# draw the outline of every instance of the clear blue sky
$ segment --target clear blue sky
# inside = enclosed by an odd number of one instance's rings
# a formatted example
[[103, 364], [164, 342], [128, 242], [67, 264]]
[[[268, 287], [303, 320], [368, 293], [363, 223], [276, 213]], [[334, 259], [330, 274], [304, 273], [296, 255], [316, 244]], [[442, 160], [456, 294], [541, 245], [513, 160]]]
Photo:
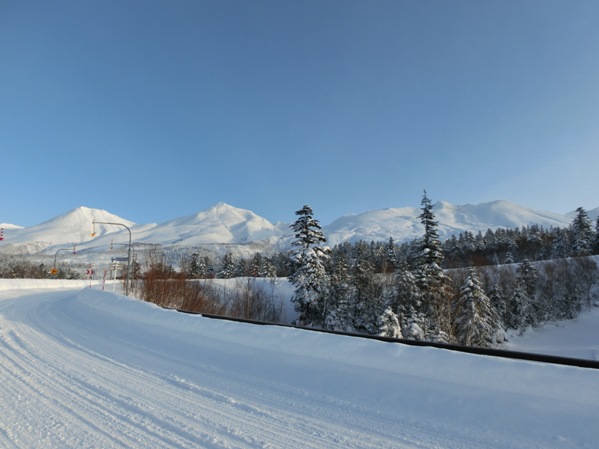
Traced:
[[196, 213], [220, 201], [251, 210], [272, 221], [294, 221], [294, 211], [309, 203], [323, 225], [343, 214], [390, 207], [419, 206], [424, 188], [432, 199], [464, 204], [503, 199], [537, 209], [566, 213], [581, 205], [589, 210], [599, 205], [599, 2], [595, 0], [410, 1], [394, 0], [209, 1], [195, 0], [74, 0], [34, 1], [0, 0], [0, 221], [29, 227], [80, 206], [103, 209], [138, 223], [160, 222]]

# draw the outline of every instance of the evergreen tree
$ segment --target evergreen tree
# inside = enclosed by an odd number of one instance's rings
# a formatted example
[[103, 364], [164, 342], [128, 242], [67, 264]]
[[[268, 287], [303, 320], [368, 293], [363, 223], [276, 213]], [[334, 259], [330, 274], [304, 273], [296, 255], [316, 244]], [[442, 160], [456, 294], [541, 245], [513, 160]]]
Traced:
[[432, 204], [425, 190], [421, 204], [421, 213], [419, 217], [424, 227], [424, 234], [419, 243], [419, 250], [416, 261], [416, 283], [422, 294], [423, 303], [426, 311], [427, 319], [425, 325], [426, 338], [435, 341], [449, 341], [451, 333], [451, 313], [450, 302], [451, 294], [449, 284], [449, 278], [445, 275], [441, 266], [443, 259], [443, 255], [437, 229], [438, 223], [435, 219], [432, 209]]
[[190, 278], [194, 279], [199, 277], [200, 271], [200, 269], [199, 254], [194, 252], [191, 256], [191, 262], [190, 260], [189, 270], [188, 274]]
[[508, 307], [508, 301], [506, 297], [505, 293], [502, 287], [496, 281], [493, 285], [488, 294], [492, 307], [497, 315], [499, 320], [498, 325], [502, 328], [504, 327], [507, 319]]
[[374, 266], [371, 261], [365, 258], [358, 257], [352, 269], [352, 279], [353, 295], [352, 302], [354, 310], [354, 322], [353, 327], [358, 332], [370, 334], [376, 334], [378, 330], [378, 320], [385, 308], [384, 299], [381, 285], [375, 278]]
[[458, 343], [466, 346], [489, 347], [494, 346], [498, 325], [498, 318], [491, 306], [490, 301], [482, 289], [480, 281], [473, 268], [471, 269], [468, 276], [460, 290], [460, 297], [456, 305], [456, 338]]
[[571, 234], [572, 256], [585, 256], [591, 254], [593, 244], [592, 233], [592, 223], [584, 208], [578, 207], [576, 210], [576, 215], [570, 227]]
[[395, 277], [395, 299], [391, 304], [391, 308], [399, 317], [403, 334], [405, 338], [417, 340], [423, 340], [425, 336], [424, 333], [426, 317], [426, 311], [423, 305], [421, 292], [417, 286], [415, 278], [406, 265], [402, 265], [397, 271]]
[[387, 337], [396, 338], [402, 338], [402, 334], [400, 324], [398, 318], [391, 308], [387, 308], [379, 318], [378, 323], [378, 335]]
[[521, 313], [523, 321], [524, 319], [523, 325], [537, 327], [544, 318], [543, 313], [541, 309], [540, 304], [537, 300], [538, 274], [537, 270], [533, 263], [527, 260], [525, 260], [519, 265], [517, 270], [519, 277], [518, 282], [526, 295], [523, 299]]
[[525, 260], [518, 266], [517, 271], [519, 278], [520, 282], [523, 286], [527, 294], [531, 298], [533, 298], [536, 292], [538, 283], [538, 273], [536, 268], [534, 264], [528, 260]]
[[255, 278], [260, 277], [265, 277], [265, 269], [263, 257], [261, 253], [257, 253], [252, 256], [250, 263], [250, 275]]
[[385, 252], [382, 272], [387, 273], [391, 273], [395, 271], [398, 266], [398, 261], [396, 252], [397, 248], [394, 241], [392, 237], [390, 237], [385, 248]]
[[599, 215], [596, 220], [595, 231], [595, 247], [594, 254], [599, 254]]
[[232, 254], [229, 252], [224, 255], [221, 269], [218, 275], [219, 278], [227, 279], [235, 276], [236, 269]]
[[530, 304], [530, 299], [525, 289], [522, 284], [518, 282], [515, 287], [513, 294], [510, 300], [506, 323], [505, 323], [507, 327], [515, 330], [519, 330], [520, 334], [523, 334], [527, 327], [527, 322], [526, 317]]
[[571, 238], [569, 230], [559, 229], [554, 230], [554, 237], [552, 247], [551, 256], [554, 258], [564, 258], [569, 256], [571, 251]]
[[351, 282], [348, 263], [345, 254], [337, 253], [331, 269], [330, 283], [328, 291], [329, 295], [327, 303], [328, 305], [328, 311], [324, 325], [326, 329], [345, 331], [353, 331], [353, 311], [350, 305], [351, 291]]
[[298, 218], [290, 227], [294, 233], [295, 241], [291, 244], [296, 248], [291, 252], [290, 263], [290, 274], [288, 278], [295, 288], [291, 301], [299, 315], [298, 324], [305, 325], [321, 325], [326, 322], [327, 274], [325, 268], [325, 264], [329, 257], [330, 249], [323, 245], [326, 241], [318, 221], [313, 218], [313, 210], [306, 205], [301, 209], [295, 212]]

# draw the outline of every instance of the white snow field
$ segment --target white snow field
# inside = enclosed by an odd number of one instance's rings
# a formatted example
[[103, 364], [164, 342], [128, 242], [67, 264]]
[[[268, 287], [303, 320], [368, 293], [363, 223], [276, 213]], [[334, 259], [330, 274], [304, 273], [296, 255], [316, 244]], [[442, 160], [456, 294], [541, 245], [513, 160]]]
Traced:
[[407, 448], [596, 448], [599, 443], [599, 371], [595, 370], [496, 358], [277, 327], [252, 325], [217, 320], [170, 311], [78, 282], [0, 280], [0, 448], [7, 448], [358, 448], [362, 449]]

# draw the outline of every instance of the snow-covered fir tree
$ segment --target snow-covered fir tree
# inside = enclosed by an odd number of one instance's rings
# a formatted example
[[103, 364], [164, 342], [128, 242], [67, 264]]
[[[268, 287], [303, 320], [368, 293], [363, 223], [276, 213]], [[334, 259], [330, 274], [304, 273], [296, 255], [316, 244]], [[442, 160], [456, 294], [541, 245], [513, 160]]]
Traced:
[[551, 257], [556, 258], [564, 258], [569, 256], [571, 252], [571, 233], [566, 229], [561, 229], [559, 228], [554, 230], [554, 237], [552, 245]]
[[390, 237], [385, 247], [384, 263], [383, 264], [382, 271], [386, 273], [392, 273], [396, 270], [398, 266], [397, 247], [392, 237]]
[[583, 207], [578, 207], [576, 210], [576, 215], [570, 227], [571, 233], [571, 238], [572, 256], [586, 256], [591, 254], [593, 245], [593, 238], [592, 223], [586, 211]]
[[417, 286], [415, 277], [409, 269], [406, 264], [402, 264], [395, 273], [395, 285], [394, 300], [391, 304], [392, 309], [399, 317], [403, 335], [406, 339], [423, 340], [425, 336], [424, 333], [426, 317], [426, 311], [423, 305], [421, 292]]
[[493, 347], [496, 343], [496, 339], [498, 328], [498, 318], [495, 312], [491, 306], [490, 300], [484, 292], [481, 286], [481, 283], [474, 269], [470, 269], [469, 273], [465, 281], [460, 290], [460, 296], [456, 304], [455, 336], [458, 344], [467, 346], [488, 347]]
[[227, 252], [224, 256], [222, 262], [221, 270], [219, 271], [218, 276], [220, 278], [226, 279], [234, 277], [236, 272], [236, 266], [231, 253]]
[[324, 325], [326, 329], [343, 331], [348, 332], [353, 330], [353, 309], [350, 304], [351, 300], [351, 280], [348, 262], [345, 253], [337, 253], [331, 264], [331, 271], [328, 292], [327, 307], [328, 311]]
[[544, 318], [542, 311], [536, 297], [538, 285], [538, 273], [537, 269], [533, 263], [525, 259], [517, 268], [518, 277], [518, 282], [526, 294], [525, 306], [521, 311], [524, 321], [524, 325], [529, 326], [537, 327]]
[[329, 257], [330, 249], [324, 245], [326, 241], [318, 220], [313, 218], [313, 212], [310, 206], [306, 205], [301, 209], [296, 211], [297, 219], [290, 227], [294, 233], [295, 239], [292, 244], [294, 248], [290, 256], [290, 274], [288, 278], [295, 288], [294, 294], [291, 299], [297, 312], [299, 313], [298, 324], [302, 325], [319, 326], [326, 322], [327, 309], [326, 304], [328, 281], [325, 264]]
[[501, 285], [496, 281], [491, 287], [488, 294], [491, 304], [491, 306], [494, 310], [498, 318], [498, 325], [501, 329], [505, 327], [506, 319], [508, 308], [508, 300], [504, 291]]
[[374, 265], [367, 259], [358, 257], [352, 268], [352, 303], [354, 311], [354, 320], [353, 327], [358, 332], [370, 334], [376, 334], [378, 330], [378, 319], [383, 312], [385, 307], [385, 300], [381, 283], [376, 279], [375, 274]]
[[521, 283], [517, 283], [515, 287], [512, 295], [508, 304], [507, 318], [505, 323], [508, 328], [518, 330], [522, 335], [528, 326], [526, 317], [530, 306], [530, 299], [525, 289]]
[[393, 338], [402, 338], [401, 327], [397, 316], [392, 309], [388, 307], [384, 310], [383, 314], [379, 317], [378, 322], [378, 335]]
[[188, 275], [190, 278], [194, 279], [199, 277], [200, 269], [199, 254], [194, 252], [191, 256], [190, 258], [190, 262], [189, 266]]
[[419, 243], [419, 249], [416, 259], [416, 268], [415, 275], [417, 285], [421, 292], [423, 304], [426, 310], [427, 319], [424, 323], [426, 338], [432, 341], [449, 341], [451, 333], [451, 309], [450, 304], [451, 296], [449, 278], [445, 275], [441, 266], [444, 257], [437, 230], [438, 225], [432, 210], [433, 206], [425, 190], [421, 203], [421, 213], [419, 217], [424, 227], [424, 234]]

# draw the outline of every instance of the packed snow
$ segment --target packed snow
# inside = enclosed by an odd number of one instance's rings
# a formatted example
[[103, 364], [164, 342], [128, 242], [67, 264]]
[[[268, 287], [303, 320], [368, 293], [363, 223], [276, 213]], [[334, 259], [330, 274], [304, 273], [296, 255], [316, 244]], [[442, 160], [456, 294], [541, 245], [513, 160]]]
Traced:
[[267, 448], [593, 448], [599, 440], [599, 372], [595, 370], [481, 356], [273, 326], [259, 326], [218, 320], [166, 310], [80, 281], [0, 280], [0, 448]]
[[599, 308], [594, 307], [590, 310], [583, 312], [576, 318], [572, 320], [548, 323], [538, 329], [529, 328], [524, 335], [517, 335], [516, 331], [510, 337], [505, 349], [513, 349], [518, 351], [559, 356], [582, 359], [599, 361]]

